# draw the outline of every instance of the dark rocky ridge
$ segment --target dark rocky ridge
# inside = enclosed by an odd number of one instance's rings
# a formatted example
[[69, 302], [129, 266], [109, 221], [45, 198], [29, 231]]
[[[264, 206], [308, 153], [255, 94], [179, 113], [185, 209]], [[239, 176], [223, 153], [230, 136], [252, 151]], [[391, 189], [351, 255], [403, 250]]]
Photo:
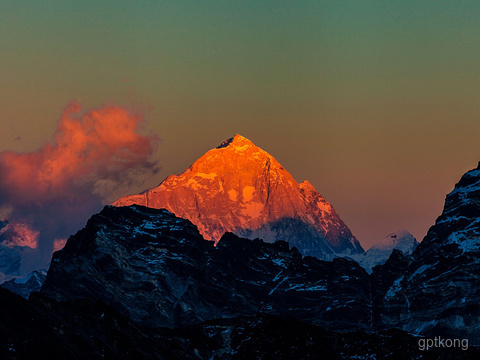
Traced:
[[281, 241], [271, 244], [258, 240], [242, 239], [228, 232], [216, 245], [203, 239], [193, 224], [166, 211], [138, 206], [126, 207], [107, 207], [99, 214], [92, 217], [85, 228], [69, 239], [64, 249], [55, 254], [42, 290], [43, 294], [61, 301], [79, 299], [89, 296], [96, 297], [141, 324], [154, 327], [163, 326], [173, 327], [196, 323], [209, 319], [266, 313], [293, 317], [312, 324], [321, 325], [333, 330], [365, 330], [371, 328], [370, 276], [356, 262], [341, 258], [328, 262], [311, 257], [302, 257], [296, 249]]
[[100, 301], [90, 298], [76, 301], [58, 302], [35, 292], [28, 301], [4, 289], [0, 289], [0, 358], [6, 360], [49, 359], [94, 359], [166, 359], [170, 360], [207, 359], [229, 360], [242, 359], [396, 359], [400, 358], [419, 359], [479, 359], [480, 349], [470, 347], [466, 351], [459, 349], [432, 349], [422, 352], [418, 346], [419, 338], [397, 330], [390, 330], [378, 333], [367, 333], [359, 332], [339, 334], [289, 318], [265, 315], [214, 320], [180, 329], [159, 328], [155, 329], [142, 327]]

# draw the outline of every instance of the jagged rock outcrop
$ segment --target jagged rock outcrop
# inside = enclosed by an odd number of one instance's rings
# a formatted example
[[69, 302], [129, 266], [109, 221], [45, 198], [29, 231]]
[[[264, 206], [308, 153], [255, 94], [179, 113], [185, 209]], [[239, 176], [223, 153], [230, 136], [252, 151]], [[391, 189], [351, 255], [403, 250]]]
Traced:
[[79, 299], [92, 296], [106, 303], [141, 324], [153, 327], [164, 326], [173, 327], [196, 323], [210, 319], [265, 313], [291, 317], [332, 330], [369, 330], [371, 321], [370, 284], [368, 274], [354, 261], [341, 258], [328, 262], [311, 257], [302, 257], [296, 248], [290, 249], [288, 243], [281, 241], [271, 244], [258, 240], [243, 239], [229, 233], [225, 234], [215, 247], [214, 243], [203, 239], [195, 226], [188, 221], [177, 217], [167, 211], [134, 205], [130, 207], [107, 207], [99, 214], [92, 217], [85, 228], [69, 239], [64, 249], [55, 253], [41, 293], [60, 301]]
[[480, 344], [480, 176], [480, 165], [475, 169], [467, 172], [455, 186], [454, 190], [447, 195], [443, 212], [430, 229], [427, 235], [414, 252], [405, 272], [399, 272], [384, 296], [382, 315], [377, 326], [381, 328], [398, 327], [410, 332], [418, 333], [428, 336], [440, 335], [452, 338], [468, 338], [473, 343]]
[[260, 238], [268, 242], [279, 240], [285, 240], [298, 249], [302, 255], [308, 255], [330, 259], [334, 253], [349, 254], [364, 253], [360, 244], [332, 207], [315, 189], [307, 180], [299, 185], [275, 158], [255, 145], [249, 140], [237, 134], [201, 157], [182, 174], [169, 176], [157, 187], [146, 191], [142, 194], [127, 196], [116, 201], [113, 205], [122, 206], [136, 204], [156, 208], [165, 208], [180, 217], [188, 219], [197, 226], [204, 238], [218, 242], [225, 232], [232, 232], [240, 236], [252, 239]]

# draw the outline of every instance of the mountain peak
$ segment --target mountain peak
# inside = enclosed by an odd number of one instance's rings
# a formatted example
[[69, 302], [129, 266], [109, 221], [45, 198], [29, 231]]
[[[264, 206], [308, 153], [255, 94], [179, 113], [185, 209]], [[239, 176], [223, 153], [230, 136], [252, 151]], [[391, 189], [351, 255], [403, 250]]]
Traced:
[[165, 208], [180, 217], [188, 219], [196, 225], [205, 239], [218, 242], [224, 233], [228, 231], [249, 239], [260, 238], [268, 242], [279, 240], [286, 240], [304, 255], [311, 255], [323, 258], [333, 256], [334, 253], [363, 253], [363, 249], [332, 207], [314, 188], [308, 181], [300, 184], [283, 168], [273, 156], [255, 145], [245, 137], [237, 134], [216, 148], [207, 152], [196, 161], [182, 174], [169, 176], [160, 185], [141, 194], [124, 197], [116, 201], [113, 205], [118, 206], [137, 204], [155, 208]]
[[246, 145], [249, 146], [254, 146], [254, 144], [248, 139], [238, 134], [235, 135], [235, 136], [224, 141], [218, 146], [217, 145], [217, 149], [229, 147], [229, 146], [236, 147], [242, 147]]
[[374, 244], [367, 252], [375, 250], [380, 251], [386, 250], [390, 252], [394, 249], [400, 250], [406, 254], [411, 254], [418, 244], [417, 240], [414, 237], [411, 233], [404, 229], [400, 229], [390, 234], [389, 234], [381, 240]]
[[412, 254], [419, 244], [413, 235], [405, 229], [401, 229], [389, 234], [381, 240], [376, 242], [374, 245], [363, 254], [355, 254], [351, 257], [356, 261], [369, 273], [371, 273], [373, 268], [378, 265], [385, 264], [386, 262], [394, 251], [401, 251], [404, 255], [408, 255]]

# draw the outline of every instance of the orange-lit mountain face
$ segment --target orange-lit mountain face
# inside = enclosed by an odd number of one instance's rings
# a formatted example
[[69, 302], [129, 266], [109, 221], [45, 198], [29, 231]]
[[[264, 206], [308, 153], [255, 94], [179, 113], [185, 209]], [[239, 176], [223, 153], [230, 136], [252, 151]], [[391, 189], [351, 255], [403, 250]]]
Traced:
[[312, 255], [322, 258], [329, 257], [335, 253], [349, 254], [363, 253], [362, 247], [332, 207], [314, 188], [307, 180], [299, 184], [293, 178], [272, 156], [255, 145], [249, 139], [236, 135], [201, 157], [182, 174], [169, 176], [157, 187], [136, 195], [126, 196], [116, 201], [113, 205], [122, 206], [137, 204], [155, 208], [165, 208], [180, 217], [188, 219], [194, 223], [205, 238], [217, 242], [225, 232], [229, 231], [247, 238], [261, 238], [268, 242], [279, 240], [287, 240], [291, 246], [296, 246], [303, 255]]

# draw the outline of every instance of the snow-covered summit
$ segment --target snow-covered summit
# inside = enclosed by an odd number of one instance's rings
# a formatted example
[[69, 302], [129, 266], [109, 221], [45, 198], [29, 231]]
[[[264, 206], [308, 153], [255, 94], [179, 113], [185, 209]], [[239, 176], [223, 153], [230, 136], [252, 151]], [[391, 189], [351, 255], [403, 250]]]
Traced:
[[137, 204], [155, 208], [165, 208], [180, 217], [188, 219], [196, 225], [205, 239], [217, 242], [226, 231], [251, 239], [260, 238], [270, 242], [277, 240], [286, 240], [303, 254], [325, 258], [331, 258], [336, 253], [347, 255], [364, 252], [360, 244], [329, 203], [307, 182], [299, 184], [285, 168], [271, 155], [246, 138], [237, 134], [203, 155], [188, 168], [184, 173], [167, 177], [159, 186], [139, 194], [124, 197], [116, 201], [113, 205], [122, 206]]
[[415, 249], [419, 243], [411, 233], [404, 229], [400, 229], [388, 235], [376, 243], [363, 254], [353, 255], [352, 258], [356, 261], [370, 273], [374, 267], [385, 263], [390, 256], [394, 249], [400, 250], [406, 255], [410, 255]]
[[251, 146], [256, 146], [250, 140], [238, 134], [235, 135], [235, 136], [224, 141], [218, 146], [217, 145], [217, 149], [224, 148], [230, 146], [236, 147], [237, 146], [242, 146], [246, 145]]
[[367, 252], [374, 252], [387, 251], [391, 253], [393, 249], [397, 249], [402, 251], [406, 255], [411, 254], [418, 244], [417, 240], [414, 237], [411, 233], [404, 229], [400, 229], [388, 235], [381, 240], [374, 244]]

